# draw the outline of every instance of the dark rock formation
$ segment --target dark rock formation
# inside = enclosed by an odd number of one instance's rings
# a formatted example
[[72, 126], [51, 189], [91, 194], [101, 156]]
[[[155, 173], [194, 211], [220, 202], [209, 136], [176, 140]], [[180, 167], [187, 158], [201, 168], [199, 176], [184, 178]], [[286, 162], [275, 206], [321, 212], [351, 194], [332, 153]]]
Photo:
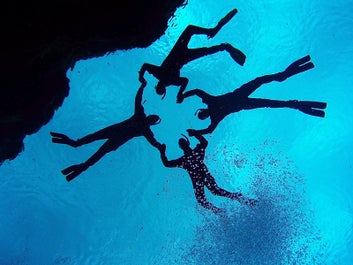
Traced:
[[100, 56], [112, 51], [137, 47], [146, 47], [163, 34], [167, 27], [168, 20], [174, 13], [177, 7], [183, 5], [186, 0], [135, 0], [123, 1], [101, 0], [40, 0], [28, 1], [6, 0], [1, 3], [0, 17], [2, 40], [0, 55], [1, 59], [1, 72], [0, 83], [1, 87], [0, 108], [0, 163], [7, 159], [14, 159], [23, 149], [23, 138], [27, 135], [34, 133], [50, 120], [54, 112], [63, 102], [69, 91], [68, 80], [66, 76], [67, 69], [73, 66], [77, 60]]

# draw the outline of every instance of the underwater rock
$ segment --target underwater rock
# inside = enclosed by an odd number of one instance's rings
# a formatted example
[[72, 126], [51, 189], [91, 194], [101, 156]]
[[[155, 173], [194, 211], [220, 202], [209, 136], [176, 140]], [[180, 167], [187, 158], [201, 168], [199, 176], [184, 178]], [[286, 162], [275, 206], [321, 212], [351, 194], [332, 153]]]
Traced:
[[168, 20], [172, 17], [176, 9], [184, 4], [185, 0], [162, 0], [148, 1], [140, 0], [122, 1], [100, 0], [86, 0], [20, 1], [4, 0], [1, 5], [2, 13], [0, 17], [2, 37], [1, 52], [1, 73], [0, 78], [1, 86], [0, 109], [0, 164], [5, 160], [14, 158], [24, 149], [23, 140], [25, 136], [36, 132], [51, 119], [56, 109], [62, 105], [64, 99], [69, 93], [69, 81], [66, 76], [66, 71], [79, 60], [100, 56], [119, 49], [129, 49], [139, 47], [146, 47], [152, 43], [165, 32]]

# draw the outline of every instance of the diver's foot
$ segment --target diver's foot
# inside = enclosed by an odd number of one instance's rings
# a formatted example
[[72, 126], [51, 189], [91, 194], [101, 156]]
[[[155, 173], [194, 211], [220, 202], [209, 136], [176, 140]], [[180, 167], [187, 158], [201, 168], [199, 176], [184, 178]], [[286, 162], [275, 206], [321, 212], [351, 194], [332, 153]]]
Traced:
[[73, 147], [77, 147], [78, 145], [76, 141], [71, 139], [67, 136], [64, 134], [52, 132], [50, 132], [50, 134], [52, 137], [52, 142], [55, 143], [64, 144], [69, 145]]
[[212, 29], [211, 33], [208, 34], [208, 38], [212, 38], [218, 33], [220, 29], [232, 19], [237, 12], [237, 9], [233, 9], [233, 10], [229, 12], [226, 16], [221, 19], [216, 26]]
[[66, 179], [68, 182], [72, 180], [82, 173], [82, 172], [86, 170], [86, 166], [84, 164], [80, 164], [78, 165], [74, 165], [67, 168], [61, 171], [63, 175], [66, 175]]

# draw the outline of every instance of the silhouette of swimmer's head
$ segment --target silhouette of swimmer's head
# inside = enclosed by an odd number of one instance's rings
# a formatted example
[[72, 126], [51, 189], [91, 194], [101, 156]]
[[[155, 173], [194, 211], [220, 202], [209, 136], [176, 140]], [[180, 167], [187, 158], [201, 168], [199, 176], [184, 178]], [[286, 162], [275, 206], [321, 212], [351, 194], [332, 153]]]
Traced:
[[151, 126], [152, 125], [156, 125], [160, 123], [161, 121], [160, 117], [157, 115], [153, 115], [155, 114], [151, 115], [150, 115], [146, 117], [146, 120], [147, 124]]
[[179, 147], [183, 150], [185, 151], [186, 150], [190, 147], [190, 142], [188, 138], [183, 134], [182, 133], [183, 138], [180, 138], [178, 141]]
[[156, 92], [158, 95], [162, 95], [162, 100], [165, 96], [166, 94], [166, 87], [164, 83], [160, 81], [159, 81], [155, 87], [156, 91]]
[[207, 109], [198, 109], [195, 113], [199, 119], [203, 120], [207, 119], [210, 115], [209, 110]]

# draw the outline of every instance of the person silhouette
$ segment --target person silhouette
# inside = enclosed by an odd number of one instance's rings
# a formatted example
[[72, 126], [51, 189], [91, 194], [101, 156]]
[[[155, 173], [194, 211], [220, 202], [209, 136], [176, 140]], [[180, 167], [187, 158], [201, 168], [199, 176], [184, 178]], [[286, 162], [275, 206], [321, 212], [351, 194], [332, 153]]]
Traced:
[[128, 119], [119, 123], [112, 125], [74, 141], [64, 134], [54, 132], [50, 132], [53, 143], [64, 144], [69, 145], [75, 148], [92, 142], [97, 140], [108, 139], [86, 162], [76, 165], [71, 166], [61, 171], [63, 175], [66, 175], [66, 180], [70, 181], [76, 177], [99, 160], [106, 154], [117, 149], [126, 142], [135, 137], [144, 136], [154, 147], [159, 148], [161, 144], [155, 139], [153, 133], [150, 128], [150, 126], [158, 124], [161, 120], [158, 115], [152, 115], [146, 116], [144, 109], [141, 103], [143, 90], [146, 85], [145, 81], [139, 88], [135, 98], [135, 110], [133, 115]]
[[207, 128], [198, 130], [191, 130], [201, 134], [205, 134], [213, 132], [219, 123], [229, 114], [243, 110], [259, 108], [293, 108], [309, 115], [320, 117], [324, 117], [326, 113], [322, 110], [326, 108], [327, 104], [323, 102], [290, 100], [286, 101], [257, 98], [248, 98], [259, 87], [264, 84], [275, 81], [281, 82], [292, 76], [313, 68], [314, 66], [309, 55], [308, 55], [290, 64], [283, 72], [258, 77], [231, 92], [221, 95], [213, 96], [200, 89], [196, 89], [185, 92], [182, 97], [186, 98], [195, 95], [201, 98], [203, 103], [207, 104], [207, 108], [198, 109], [196, 113], [199, 119], [203, 120], [210, 117], [211, 123]]
[[206, 199], [204, 187], [206, 186], [214, 195], [226, 197], [239, 202], [250, 206], [254, 206], [258, 200], [245, 198], [240, 192], [230, 192], [220, 188], [204, 163], [205, 152], [208, 142], [203, 136], [195, 133], [189, 129], [188, 132], [190, 136], [195, 136], [199, 142], [193, 150], [190, 146], [190, 143], [187, 137], [183, 135], [185, 137], [178, 140], [179, 147], [185, 152], [183, 156], [174, 160], [168, 160], [165, 153], [166, 149], [166, 145], [162, 143], [159, 148], [161, 156], [161, 159], [165, 167], [176, 167], [185, 169], [189, 173], [192, 183], [196, 199], [199, 204], [205, 208], [210, 210], [217, 214], [223, 214], [224, 210], [215, 206]]
[[241, 65], [244, 64], [246, 57], [242, 52], [228, 43], [224, 43], [210, 47], [194, 48], [192, 49], [188, 48], [188, 44], [192, 36], [198, 34], [206, 35], [210, 38], [214, 37], [223, 26], [238, 12], [235, 8], [226, 15], [226, 16], [222, 18], [214, 28], [204, 28], [193, 25], [188, 25], [178, 39], [170, 52], [160, 66], [153, 65], [148, 63], [143, 64], [139, 72], [139, 79], [142, 83], [144, 80], [144, 73], [147, 71], [159, 80], [155, 88], [158, 95], [163, 95], [162, 100], [166, 93], [166, 87], [170, 85], [181, 86], [177, 95], [177, 103], [181, 103], [183, 99], [182, 94], [188, 83], [188, 78], [180, 76], [180, 71], [183, 66], [196, 59], [222, 51], [227, 51], [234, 61]]

